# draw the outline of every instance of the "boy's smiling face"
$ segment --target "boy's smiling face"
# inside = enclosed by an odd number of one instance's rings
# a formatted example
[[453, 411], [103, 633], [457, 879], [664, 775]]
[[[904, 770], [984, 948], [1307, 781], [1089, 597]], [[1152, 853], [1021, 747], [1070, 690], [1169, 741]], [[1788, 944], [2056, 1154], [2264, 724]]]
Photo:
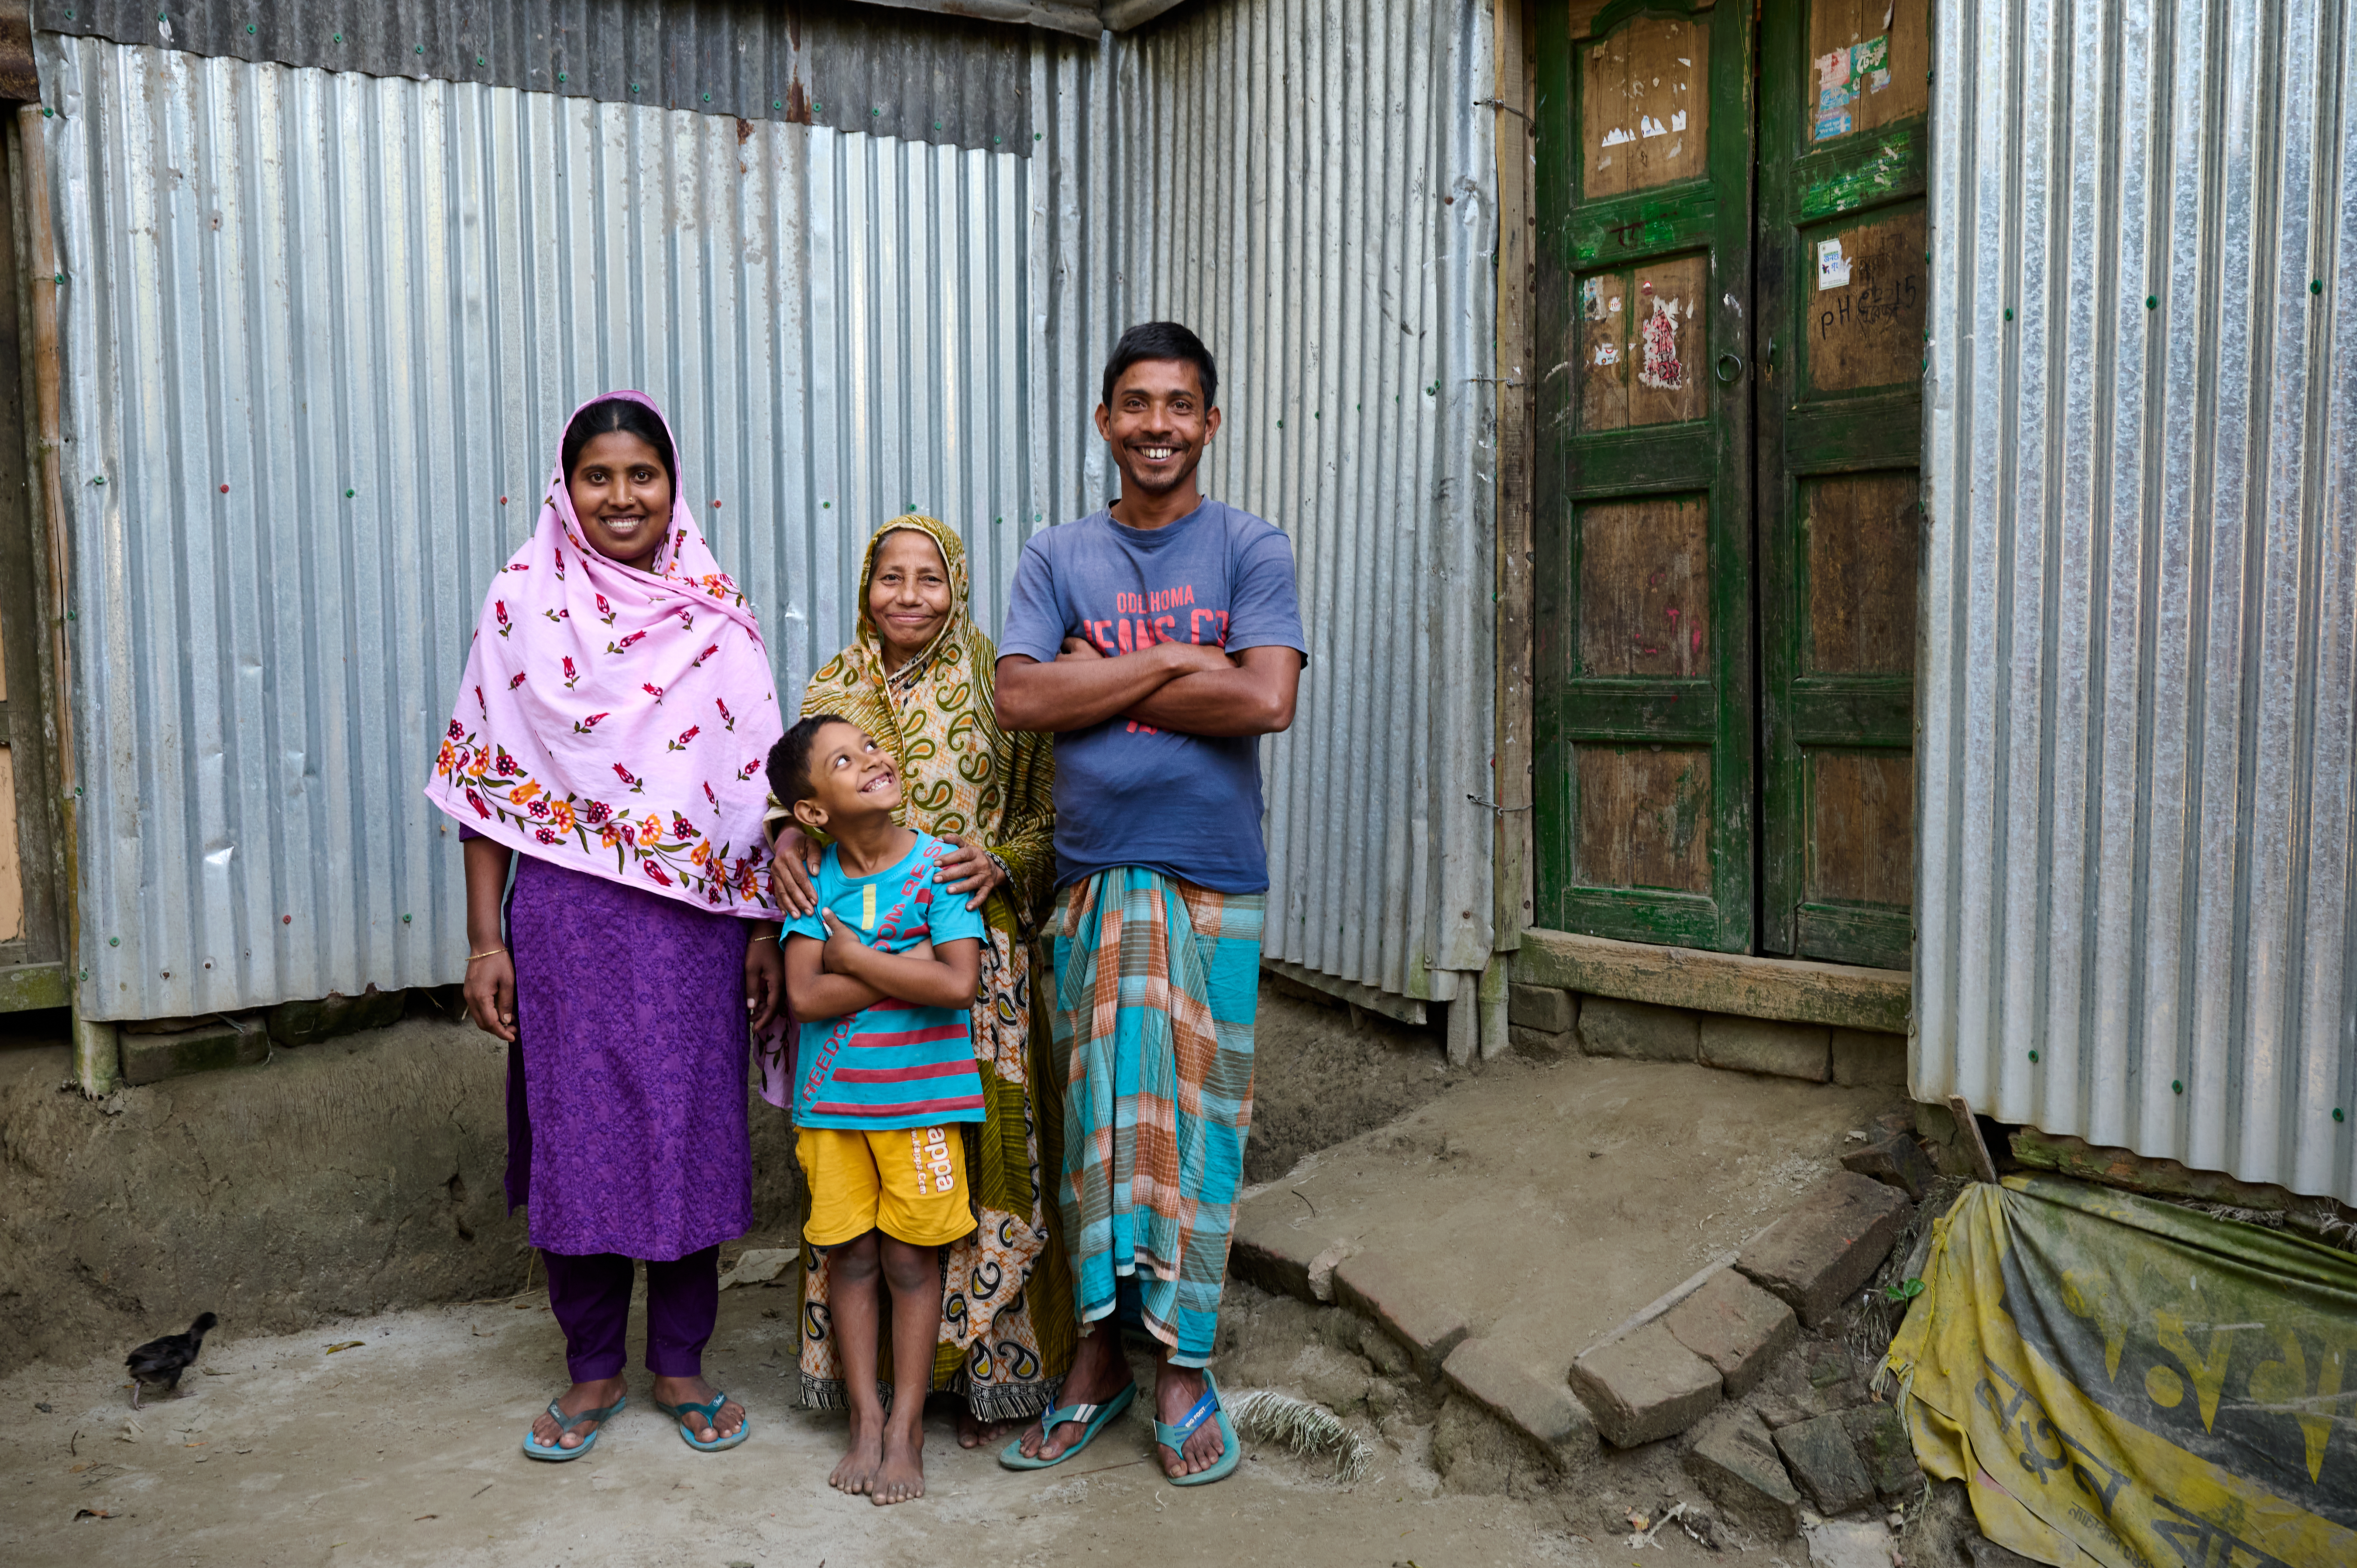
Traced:
[[854, 725], [843, 722], [822, 726], [809, 758], [810, 794], [794, 804], [794, 814], [805, 826], [821, 829], [879, 816], [888, 819], [901, 802], [901, 784], [892, 757], [877, 742]]

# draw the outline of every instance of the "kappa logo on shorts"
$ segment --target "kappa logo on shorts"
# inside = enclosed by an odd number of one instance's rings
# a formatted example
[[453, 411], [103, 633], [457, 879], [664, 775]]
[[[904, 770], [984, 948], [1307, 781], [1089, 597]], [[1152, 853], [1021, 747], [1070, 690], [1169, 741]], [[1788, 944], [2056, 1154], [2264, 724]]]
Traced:
[[955, 1189], [955, 1171], [949, 1146], [946, 1128], [937, 1127], [911, 1129], [912, 1155], [918, 1175], [920, 1192], [929, 1189], [936, 1194], [949, 1194]]

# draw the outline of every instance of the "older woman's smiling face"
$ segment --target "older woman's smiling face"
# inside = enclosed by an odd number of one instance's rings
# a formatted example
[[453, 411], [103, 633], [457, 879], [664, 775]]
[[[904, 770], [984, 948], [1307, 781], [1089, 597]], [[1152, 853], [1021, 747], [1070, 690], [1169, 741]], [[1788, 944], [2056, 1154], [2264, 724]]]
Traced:
[[952, 589], [941, 550], [926, 532], [901, 528], [886, 535], [877, 547], [867, 593], [867, 610], [882, 641], [888, 668], [896, 669], [924, 651], [946, 623], [951, 611]]

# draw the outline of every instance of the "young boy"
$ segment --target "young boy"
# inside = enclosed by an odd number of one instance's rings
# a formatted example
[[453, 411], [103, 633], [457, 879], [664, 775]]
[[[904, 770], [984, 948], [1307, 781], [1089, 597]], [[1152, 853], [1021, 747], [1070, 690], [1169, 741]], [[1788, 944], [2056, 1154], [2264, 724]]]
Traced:
[[[942, 1280], [936, 1250], [973, 1230], [959, 1122], [986, 1119], [969, 1035], [984, 922], [961, 898], [935, 895], [935, 864], [955, 846], [895, 822], [902, 790], [892, 757], [856, 725], [834, 714], [806, 717], [777, 742], [767, 763], [770, 787], [805, 831], [832, 838], [815, 881], [819, 909], [787, 924], [784, 939], [788, 989], [801, 1026], [795, 1111], [798, 1155], [812, 1197], [806, 1240], [826, 1252], [832, 1313], [850, 1402], [851, 1445], [829, 1484], [884, 1506], [923, 1495], [921, 1419], [941, 1324]], [[879, 1270], [891, 1293], [893, 1402], [888, 1420], [878, 1396]]]

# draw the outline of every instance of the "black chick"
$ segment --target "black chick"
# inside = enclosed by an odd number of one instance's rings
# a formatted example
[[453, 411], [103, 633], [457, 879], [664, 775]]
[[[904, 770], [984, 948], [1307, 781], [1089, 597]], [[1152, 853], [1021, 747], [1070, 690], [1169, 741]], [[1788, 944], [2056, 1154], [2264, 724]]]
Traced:
[[125, 1362], [135, 1380], [131, 1408], [140, 1410], [142, 1391], [174, 1392], [184, 1370], [197, 1360], [204, 1336], [217, 1325], [217, 1315], [207, 1311], [197, 1317], [186, 1334], [164, 1336], [138, 1347], [131, 1352]]

